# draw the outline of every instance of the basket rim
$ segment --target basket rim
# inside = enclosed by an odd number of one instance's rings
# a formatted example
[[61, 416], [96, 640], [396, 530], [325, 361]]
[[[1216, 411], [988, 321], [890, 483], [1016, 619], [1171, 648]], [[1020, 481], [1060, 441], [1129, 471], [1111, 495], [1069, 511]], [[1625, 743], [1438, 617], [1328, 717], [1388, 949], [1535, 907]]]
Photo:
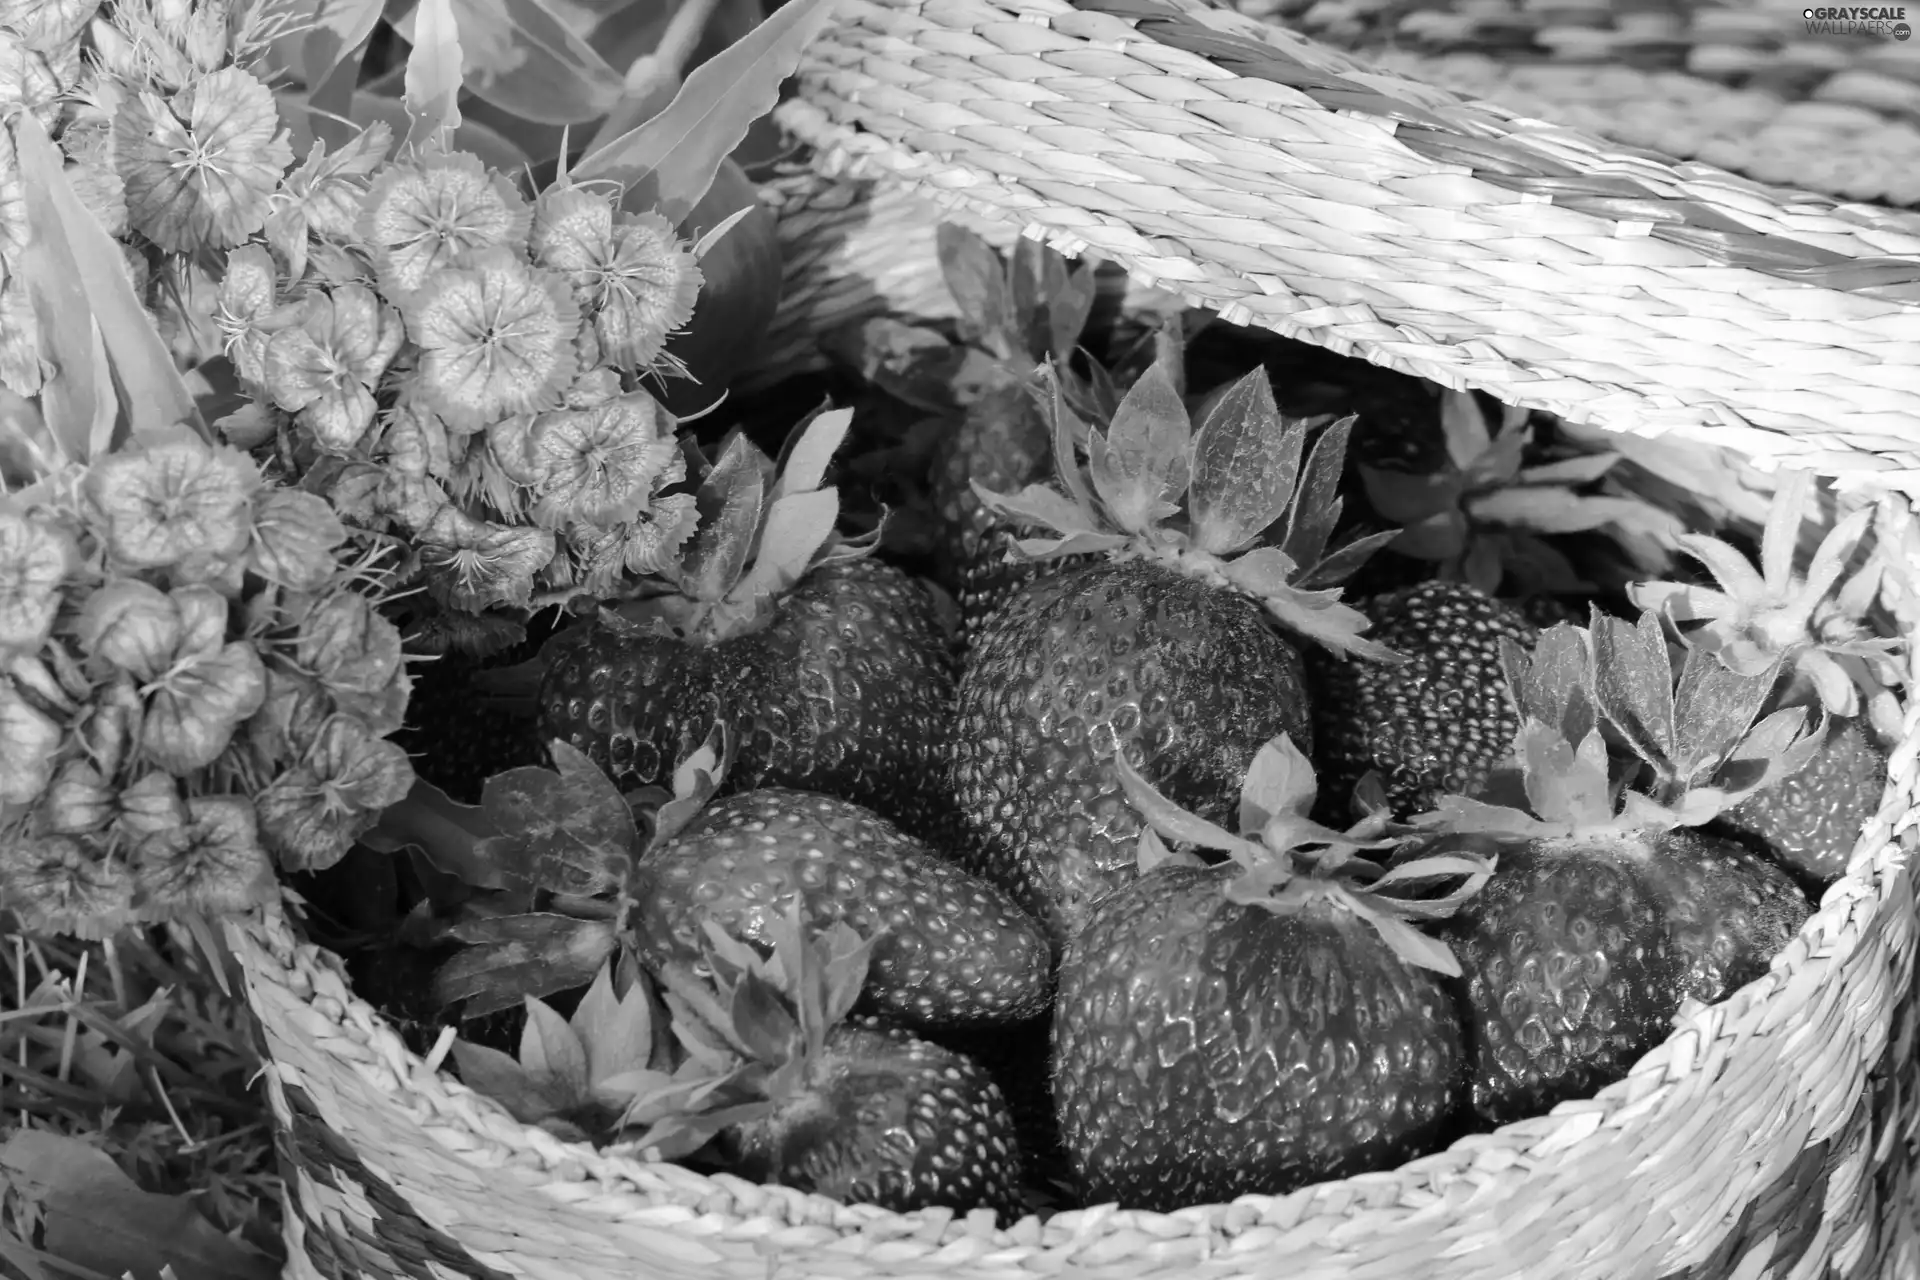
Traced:
[[[1005, 1228], [938, 1208], [903, 1214], [722, 1175], [712, 1177], [566, 1142], [512, 1119], [502, 1106], [439, 1070], [454, 1036], [450, 1027], [427, 1057], [413, 1054], [382, 1016], [352, 991], [337, 956], [295, 935], [298, 896], [228, 925], [228, 935], [245, 972], [254, 1008], [266, 1019], [260, 992], [270, 988], [374, 1051], [359, 1069], [380, 1074], [379, 1086], [463, 1130], [462, 1149], [448, 1153], [483, 1169], [533, 1161], [549, 1187], [566, 1186], [564, 1204], [581, 1204], [583, 1182], [631, 1199], [637, 1187], [653, 1202], [698, 1206], [703, 1214], [719, 1213], [714, 1197], [736, 1206], [743, 1195], [758, 1208], [737, 1218], [829, 1225], [836, 1235], [951, 1241], [961, 1237], [997, 1251], [1041, 1248], [1108, 1230], [1143, 1229], [1157, 1237], [1200, 1234], [1229, 1237], [1255, 1223], [1335, 1211], [1386, 1187], [1418, 1185], [1422, 1198], [1439, 1200], [1456, 1188], [1482, 1198], [1492, 1185], [1587, 1144], [1611, 1142], [1711, 1062], [1724, 1060], [1794, 1017], [1796, 999], [1828, 984], [1828, 973], [1850, 961], [1873, 929], [1912, 916], [1911, 856], [1920, 848], [1920, 677], [1920, 648], [1908, 647], [1901, 739], [1889, 757], [1887, 787], [1875, 817], [1862, 831], [1844, 875], [1826, 890], [1812, 916], [1761, 976], [1713, 1006], [1683, 1006], [1668, 1037], [1637, 1060], [1622, 1079], [1586, 1099], [1561, 1103], [1550, 1112], [1469, 1137], [1396, 1168], [1315, 1184], [1282, 1196], [1245, 1196], [1227, 1205], [1192, 1206], [1172, 1214], [1098, 1206], [1058, 1212], [1043, 1223], [1030, 1216]], [[1907, 547], [1920, 546], [1920, 525], [1892, 495], [1882, 499]], [[1882, 1019], [1861, 1051], [1869, 1062], [1884, 1052], [1890, 1029]], [[1899, 625], [1909, 637], [1920, 630], [1920, 598]], [[1912, 950], [1910, 931], [1896, 957], [1906, 964]], [[1834, 1135], [1809, 1129], [1802, 1147]], [[1717, 1055], [1712, 1047], [1731, 1038], [1732, 1047]], [[1854, 1097], [1866, 1086], [1863, 1071], [1855, 1082]], [[1697, 1242], [1704, 1257], [1716, 1240]], [[1833, 1126], [1844, 1126], [1851, 1103]]]

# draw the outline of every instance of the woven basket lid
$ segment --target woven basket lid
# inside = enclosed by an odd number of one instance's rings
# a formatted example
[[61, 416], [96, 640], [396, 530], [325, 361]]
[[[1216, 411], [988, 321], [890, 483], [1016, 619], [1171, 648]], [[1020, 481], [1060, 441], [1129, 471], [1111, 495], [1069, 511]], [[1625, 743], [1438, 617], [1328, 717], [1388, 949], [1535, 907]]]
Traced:
[[780, 122], [813, 147], [822, 170], [900, 182], [957, 210], [1017, 226], [1069, 253], [1093, 253], [1200, 307], [1421, 376], [1619, 431], [1686, 438], [1920, 496], [1920, 214], [1769, 186], [1712, 167], [1622, 145], [1396, 74], [1293, 31], [1191, 0], [842, 0], [835, 25], [810, 51]]

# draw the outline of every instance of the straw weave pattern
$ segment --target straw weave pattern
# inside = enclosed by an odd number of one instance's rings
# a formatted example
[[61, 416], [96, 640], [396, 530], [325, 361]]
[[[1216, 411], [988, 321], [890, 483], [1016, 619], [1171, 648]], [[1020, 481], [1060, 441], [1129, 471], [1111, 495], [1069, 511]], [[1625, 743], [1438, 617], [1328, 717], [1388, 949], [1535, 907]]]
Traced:
[[1626, 432], [1672, 431], [1746, 452], [1920, 493], [1920, 216], [1776, 191], [1700, 165], [1677, 164], [1377, 71], [1296, 35], [1188, 0], [1119, 0], [1075, 9], [1059, 0], [844, 0], [841, 23], [808, 55], [802, 95], [780, 109], [782, 123], [823, 152], [832, 172], [902, 181], [956, 209], [1013, 223], [1071, 253], [1090, 251], [1199, 306], [1425, 377]]
[[[1645, 475], [1704, 508], [1751, 515], [1756, 494], [1731, 460], [1811, 466], [1846, 479], [1853, 500], [1875, 501], [1897, 565], [1920, 565], [1920, 532], [1907, 499], [1920, 500], [1920, 218], [1776, 189], [1475, 103], [1196, 0], [842, 0], [841, 23], [813, 52], [781, 121], [817, 149], [822, 174], [879, 181], [864, 190], [794, 179], [782, 210], [790, 295], [773, 362], [816, 360], [805, 335], [872, 314], [950, 314], [931, 261], [932, 207], [1122, 264], [1155, 306], [1183, 300], [1416, 374], [1558, 413], [1576, 426], [1643, 433]], [[598, 1154], [526, 1127], [423, 1061], [347, 985], [342, 967], [277, 910], [230, 929], [270, 1051], [268, 1085], [288, 1176], [290, 1275], [330, 1279], [884, 1277], [1301, 1280], [1509, 1280], [1909, 1280], [1918, 1274], [1910, 1153], [1918, 1142], [1912, 852], [1920, 838], [1920, 703], [1909, 702], [1884, 801], [1841, 880], [1763, 977], [1716, 1006], [1683, 1009], [1671, 1037], [1602, 1093], [1390, 1171], [1168, 1215], [1097, 1208], [996, 1228], [938, 1211], [904, 1215]], [[1902, 635], [1920, 630], [1920, 602], [1906, 573], [1893, 573], [1884, 600]], [[890, 244], [903, 220], [927, 238]]]
[[1920, 41], [1842, 35], [1809, 26], [1800, 4], [1776, 0], [1738, 5], [1649, 3], [1618, 10], [1608, 5], [1543, 4], [1517, 0], [1447, 4], [1402, 0], [1236, 0], [1238, 11], [1302, 31], [1400, 74], [1634, 146], [1708, 163], [1764, 182], [1789, 183], [1850, 199], [1920, 205]]
[[[1765, 976], [1720, 1005], [1683, 1010], [1673, 1036], [1607, 1091], [1391, 1171], [1169, 1215], [1091, 1208], [996, 1231], [988, 1221], [936, 1212], [902, 1215], [600, 1154], [526, 1127], [409, 1052], [396, 1032], [349, 990], [337, 959], [303, 942], [279, 912], [231, 931], [270, 1050], [269, 1091], [286, 1146], [303, 1274], [340, 1276], [625, 1277], [761, 1280], [775, 1255], [781, 1276], [1070, 1276], [1099, 1280], [1195, 1274], [1253, 1280], [1285, 1258], [1289, 1276], [1586, 1277], [1900, 1278], [1914, 1274], [1906, 1150], [1914, 1069], [1911, 991], [1914, 928], [1908, 856], [1920, 824], [1920, 705], [1909, 706], [1884, 805], [1861, 837], [1849, 872]], [[1891, 536], [1920, 561], [1912, 513], [1891, 498], [1882, 512]], [[1920, 620], [1903, 578], [1888, 601], [1906, 630]]]

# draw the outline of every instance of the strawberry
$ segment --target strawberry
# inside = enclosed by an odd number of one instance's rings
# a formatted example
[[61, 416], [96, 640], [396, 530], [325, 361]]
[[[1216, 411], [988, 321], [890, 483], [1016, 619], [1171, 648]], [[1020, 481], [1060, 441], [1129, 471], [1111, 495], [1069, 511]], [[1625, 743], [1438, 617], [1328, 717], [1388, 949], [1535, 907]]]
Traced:
[[960, 310], [959, 331], [971, 357], [954, 381], [965, 386], [961, 416], [938, 446], [931, 476], [942, 578], [961, 608], [963, 633], [970, 638], [1002, 598], [1030, 579], [1061, 566], [1008, 559], [1021, 528], [997, 517], [983, 505], [971, 486], [976, 482], [995, 491], [1015, 491], [1051, 475], [1050, 426], [1036, 394], [1043, 388], [1034, 370], [1049, 360], [1070, 361], [1094, 298], [1093, 270], [1085, 265], [1071, 271], [1063, 257], [1034, 241], [1021, 239], [1004, 264], [982, 238], [951, 223], [938, 229], [941, 267]]
[[[1659, 620], [1646, 612], [1635, 625], [1595, 613], [1589, 629], [1560, 625], [1544, 634], [1531, 658], [1509, 642], [1503, 647], [1523, 722], [1515, 747], [1524, 764], [1526, 811], [1452, 795], [1413, 825], [1442, 834], [1435, 850], [1497, 848], [1500, 867], [1487, 886], [1441, 929], [1463, 966], [1474, 1112], [1488, 1126], [1543, 1113], [1564, 1100], [1586, 1096], [1624, 1075], [1634, 1061], [1664, 1037], [1684, 999], [1714, 1004], [1759, 975], [1811, 913], [1805, 897], [1780, 868], [1701, 828], [1723, 809], [1804, 766], [1818, 742], [1794, 708], [1754, 721], [1773, 682], [1772, 672], [1742, 678], [1699, 649], [1688, 649], [1676, 681]], [[1610, 760], [1609, 736], [1623, 757]], [[1618, 791], [1615, 772], [1631, 787]]]
[[653, 849], [639, 865], [633, 894], [638, 903], [634, 923], [641, 957], [650, 964], [697, 964], [709, 924], [759, 945], [771, 941], [765, 930], [796, 900], [810, 930], [841, 920], [875, 941], [865, 1008], [917, 1030], [1015, 1023], [1043, 1012], [1051, 995], [1046, 934], [1003, 890], [942, 859], [883, 819], [844, 800], [796, 791], [763, 788], [716, 801], [671, 840]]
[[1332, 793], [1343, 796], [1367, 772], [1381, 773], [1391, 807], [1401, 816], [1431, 808], [1446, 794], [1476, 795], [1509, 756], [1518, 724], [1500, 664], [1502, 639], [1530, 647], [1537, 635], [1535, 627], [1513, 608], [1464, 583], [1436, 580], [1362, 603], [1361, 609], [1373, 623], [1372, 637], [1408, 660], [1394, 665], [1345, 658], [1320, 650], [1307, 655], [1315, 696], [1314, 735], [1318, 763]]
[[[1059, 538], [1019, 544], [1029, 557], [1099, 553], [1103, 562], [1036, 580], [1006, 600], [979, 635], [958, 688], [951, 774], [968, 856], [1046, 925], [1058, 951], [1099, 897], [1133, 877], [1139, 822], [1123, 798], [1116, 761], [1123, 752], [1181, 804], [1211, 819], [1225, 814], [1258, 747], [1280, 733], [1309, 741], [1308, 697], [1300, 655], [1282, 630], [1370, 656], [1387, 656], [1358, 635], [1366, 620], [1338, 601], [1334, 584], [1381, 539], [1329, 549], [1348, 423], [1328, 426], [1305, 461], [1307, 425], [1281, 419], [1263, 375], [1255, 372], [1214, 399], [1196, 435], [1164, 359], [1149, 368], [1119, 402], [1105, 431], [1084, 428], [1054, 383], [1051, 413], [1060, 490], [1035, 485], [1012, 497], [978, 490], [990, 511], [1057, 529]], [[1092, 461], [1083, 471], [1074, 450], [1085, 437]], [[1185, 528], [1172, 524], [1184, 498]], [[1270, 525], [1280, 531], [1274, 542], [1261, 544]]]
[[1873, 513], [1863, 509], [1839, 521], [1820, 541], [1804, 570], [1795, 569], [1797, 545], [1808, 514], [1818, 513], [1817, 494], [1811, 473], [1798, 472], [1785, 479], [1775, 494], [1756, 565], [1728, 542], [1702, 535], [1683, 537], [1681, 548], [1712, 575], [1714, 588], [1675, 582], [1642, 583], [1629, 589], [1636, 604], [1661, 610], [1695, 645], [1710, 651], [1732, 670], [1747, 676], [1778, 668], [1783, 674], [1769, 705], [1825, 710], [1833, 725], [1811, 764], [1778, 786], [1757, 793], [1723, 814], [1719, 825], [1769, 853], [1819, 888], [1842, 876], [1857, 840], [1882, 804], [1887, 776], [1886, 745], [1902, 731], [1891, 689], [1900, 682], [1899, 643], [1874, 635], [1870, 615], [1879, 593], [1886, 553], [1864, 546]]
[[740, 747], [728, 784], [734, 791], [780, 785], [834, 794], [873, 809], [926, 837], [946, 831], [939, 769], [953, 681], [952, 663], [928, 594], [918, 583], [834, 535], [837, 498], [820, 480], [848, 425], [847, 413], [819, 415], [798, 438], [777, 480], [764, 454], [736, 435], [700, 487], [701, 527], [674, 574], [677, 589], [610, 611], [551, 642], [543, 654], [548, 669], [539, 694], [541, 739], [559, 738], [585, 752], [624, 785], [654, 785], [702, 738], [716, 717], [728, 725]]
[[[1128, 795], [1150, 823], [1140, 839], [1141, 876], [1096, 904], [1063, 958], [1054, 1024], [1055, 1092], [1061, 1130], [1087, 1202], [1164, 1211], [1252, 1194], [1279, 1195], [1310, 1183], [1397, 1165], [1441, 1146], [1465, 1112], [1465, 1050], [1458, 1011], [1442, 979], [1461, 972], [1447, 948], [1409, 922], [1445, 917], [1485, 883], [1492, 864], [1473, 856], [1414, 859], [1388, 871], [1362, 854], [1387, 847], [1384, 812], [1343, 834], [1309, 820], [1316, 785], [1307, 759], [1282, 735], [1256, 755], [1241, 797], [1237, 836], [1170, 803], [1122, 761]], [[1228, 854], [1222, 866], [1171, 853], [1156, 835]], [[1466, 883], [1442, 898], [1405, 897], [1407, 887], [1463, 878]]]
[[[973, 1061], [874, 1019], [849, 1016], [866, 979], [872, 944], [842, 923], [821, 934], [807, 935], [796, 908], [770, 926], [771, 957], [711, 926], [703, 980], [680, 966], [659, 971], [676, 1032], [706, 1071], [681, 1070], [680, 1092], [670, 1085], [636, 1104], [630, 1115], [651, 1119], [651, 1127], [628, 1145], [640, 1151], [688, 1148], [712, 1135], [702, 1151], [707, 1161], [736, 1176], [904, 1213], [937, 1205], [963, 1213], [984, 1207], [1008, 1218], [1018, 1213], [1022, 1161], [1011, 1118], [998, 1090]], [[698, 1104], [687, 1106], [684, 1083], [702, 1080]]]

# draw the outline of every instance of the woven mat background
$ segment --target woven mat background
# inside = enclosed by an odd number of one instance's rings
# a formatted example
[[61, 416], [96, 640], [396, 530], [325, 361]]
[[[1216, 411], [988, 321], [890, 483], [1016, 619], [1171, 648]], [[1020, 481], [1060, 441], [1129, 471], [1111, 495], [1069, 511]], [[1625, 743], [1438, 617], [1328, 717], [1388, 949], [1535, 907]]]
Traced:
[[[1735, 5], [1648, 0], [1463, 0], [1451, 5], [1393, 0], [1234, 0], [1230, 6], [1365, 56], [1381, 67], [1626, 144], [1712, 164], [1760, 181], [1861, 201], [1920, 207], [1920, 36], [1843, 35], [1810, 30], [1802, 3], [1771, 0]], [[1905, 6], [1909, 26], [1920, 26], [1920, 5]]]

